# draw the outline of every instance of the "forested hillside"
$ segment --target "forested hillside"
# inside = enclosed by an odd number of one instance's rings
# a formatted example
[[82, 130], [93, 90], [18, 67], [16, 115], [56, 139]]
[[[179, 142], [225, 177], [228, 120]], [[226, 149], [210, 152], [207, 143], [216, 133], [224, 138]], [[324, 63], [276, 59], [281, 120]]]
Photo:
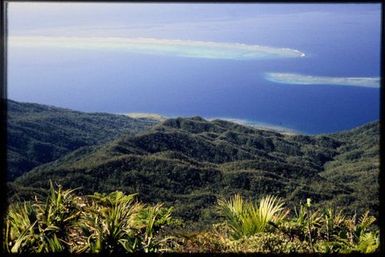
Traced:
[[152, 126], [157, 121], [146, 119], [133, 119], [123, 115], [118, 115], [103, 113], [84, 113], [56, 107], [30, 103], [21, 103], [10, 100], [8, 102], [8, 140], [7, 144], [8, 158], [8, 179], [12, 180], [27, 171], [41, 164], [52, 161], [72, 151], [84, 146], [94, 145], [106, 142], [121, 134], [122, 132], [135, 134]]
[[[139, 134], [125, 133], [113, 140], [97, 146], [84, 147], [63, 156], [53, 162], [38, 166], [9, 184], [12, 196], [28, 197], [31, 191], [47, 188], [49, 179], [68, 188], [80, 188], [80, 192], [87, 194], [120, 190], [127, 193], [137, 193], [140, 200], [149, 203], [163, 202], [168, 206], [173, 206], [175, 216], [190, 222], [204, 226], [217, 219], [213, 206], [219, 197], [229, 197], [237, 193], [253, 199], [269, 194], [280, 196], [292, 207], [310, 197], [316, 206], [332, 204], [346, 208], [347, 213], [362, 212], [369, 208], [375, 215], [378, 208], [377, 186], [379, 146], [379, 129], [378, 121], [347, 132], [321, 136], [286, 135], [271, 131], [260, 130], [221, 120], [208, 121], [199, 117], [170, 119]], [[368, 181], [371, 188], [367, 191], [358, 192]]]
[[[380, 143], [379, 140], [380, 130], [378, 122], [374, 122], [364, 126], [348, 131], [330, 135], [331, 137], [344, 142], [338, 149], [338, 155], [330, 162], [326, 164], [324, 170], [320, 175], [337, 183], [343, 184], [349, 187], [353, 190], [352, 194], [346, 195], [342, 198], [338, 197], [334, 199], [335, 204], [342, 203], [353, 209], [357, 209], [368, 208], [372, 210], [378, 211], [379, 185], [379, 181], [378, 176], [380, 168], [379, 147]], [[355, 199], [361, 199], [357, 202]]]

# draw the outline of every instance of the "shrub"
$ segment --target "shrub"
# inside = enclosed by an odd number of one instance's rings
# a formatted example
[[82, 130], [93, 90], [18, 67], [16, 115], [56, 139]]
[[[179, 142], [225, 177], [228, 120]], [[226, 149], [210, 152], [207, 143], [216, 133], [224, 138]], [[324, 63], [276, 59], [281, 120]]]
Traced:
[[283, 202], [279, 199], [273, 196], [267, 196], [263, 198], [257, 203], [243, 200], [241, 196], [237, 194], [229, 200], [219, 200], [218, 205], [221, 212], [225, 219], [225, 224], [227, 225], [230, 235], [234, 239], [238, 239], [255, 235], [256, 233], [263, 232], [271, 225], [275, 225], [284, 219], [288, 212], [283, 209]]
[[15, 253], [41, 253], [70, 251], [71, 230], [76, 225], [81, 213], [72, 190], [64, 190], [59, 186], [56, 191], [50, 181], [50, 188], [48, 197], [44, 203], [36, 198], [34, 202], [28, 202], [11, 204], [9, 207], [5, 224], [6, 224], [5, 248], [8, 252]]
[[115, 253], [140, 252], [153, 252], [166, 251], [171, 237], [161, 237], [158, 232], [165, 226], [172, 223], [171, 208], [165, 208], [160, 204], [149, 206], [136, 202], [134, 194], [128, 195], [118, 191], [106, 195], [97, 193], [91, 196], [79, 197], [73, 194], [74, 190], [63, 190], [60, 185], [56, 190], [50, 182], [50, 190], [45, 202], [36, 199], [31, 202], [15, 203], [10, 205], [5, 222], [5, 238], [2, 248], [11, 253], [41, 253], [60, 252]]

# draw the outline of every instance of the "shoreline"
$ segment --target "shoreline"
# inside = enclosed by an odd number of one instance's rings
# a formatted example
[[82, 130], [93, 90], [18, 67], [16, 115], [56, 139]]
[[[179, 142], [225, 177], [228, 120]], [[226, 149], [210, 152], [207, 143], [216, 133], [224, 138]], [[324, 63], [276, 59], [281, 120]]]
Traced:
[[251, 120], [245, 119], [232, 118], [224, 117], [216, 117], [212, 118], [205, 118], [210, 121], [218, 119], [228, 121], [242, 125], [247, 126], [258, 129], [270, 131], [274, 131], [282, 134], [291, 135], [305, 134], [307, 133], [303, 132], [287, 127], [272, 124], [263, 122], [259, 122]]
[[[270, 131], [274, 131], [286, 135], [290, 135], [307, 134], [298, 130], [287, 127], [277, 125], [268, 123], [255, 121], [246, 119], [231, 118], [227, 117], [204, 117], [200, 116], [204, 119], [209, 121], [218, 120], [222, 120], [232, 122], [241, 125], [263, 130]], [[155, 113], [135, 112], [130, 113], [120, 113], [127, 116], [131, 118], [140, 119], [149, 119], [156, 120], [162, 122], [168, 119], [175, 118], [186, 118], [195, 116], [197, 115], [187, 116], [167, 116]]]

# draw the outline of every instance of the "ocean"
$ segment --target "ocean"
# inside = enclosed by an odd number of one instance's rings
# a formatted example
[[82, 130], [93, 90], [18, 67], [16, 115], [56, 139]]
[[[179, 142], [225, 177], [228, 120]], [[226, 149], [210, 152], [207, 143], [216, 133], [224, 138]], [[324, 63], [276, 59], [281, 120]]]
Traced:
[[[9, 46], [8, 61], [8, 97], [13, 100], [46, 104], [89, 112], [130, 113], [155, 113], [169, 117], [186, 116], [195, 116], [236, 119], [282, 127], [308, 134], [330, 133], [348, 129], [379, 119], [380, 88], [350, 87], [331, 85], [306, 85], [278, 84], [265, 79], [264, 72], [288, 72], [321, 76], [352, 77], [380, 77], [380, 8], [370, 8], [363, 11], [357, 6], [351, 8], [330, 8], [319, 12], [313, 9], [302, 14], [286, 12], [254, 16], [251, 10], [243, 19], [238, 16], [212, 22], [206, 17], [202, 18], [206, 23], [197, 25], [192, 22], [183, 30], [183, 23], [176, 23], [160, 30], [133, 31], [131, 27], [115, 29], [111, 26], [96, 33], [100, 35], [130, 37], [134, 36], [158, 38], [218, 42], [231, 42], [297, 49], [306, 54], [305, 58], [291, 58], [256, 60], [230, 60], [182, 57], [166, 55], [154, 55], [123, 52], [116, 50], [85, 50], [66, 48], [41, 48]], [[96, 34], [95, 30], [85, 30], [76, 34], [88, 36]], [[23, 34], [15, 28], [9, 35]], [[49, 36], [56, 28], [50, 28], [50, 32], [40, 32]], [[32, 35], [39, 34], [25, 29], [24, 33]], [[123, 25], [126, 19], [121, 16], [120, 20]], [[209, 19], [217, 15], [210, 12]], [[184, 16], [177, 19], [190, 19]]]

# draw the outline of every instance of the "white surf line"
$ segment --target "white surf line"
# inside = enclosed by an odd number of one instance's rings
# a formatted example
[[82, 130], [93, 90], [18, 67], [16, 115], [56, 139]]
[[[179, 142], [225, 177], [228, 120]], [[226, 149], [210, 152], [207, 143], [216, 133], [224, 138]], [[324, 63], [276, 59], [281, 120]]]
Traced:
[[297, 85], [325, 85], [348, 86], [360, 87], [375, 88], [380, 88], [380, 77], [338, 77], [320, 76], [316, 76], [306, 75], [294, 73], [265, 73], [265, 79], [277, 83]]
[[295, 49], [285, 48], [280, 48], [265, 46], [236, 43], [186, 40], [147, 38], [104, 37], [70, 37], [36, 36], [10, 36], [9, 41], [10, 47], [50, 47], [63, 48], [105, 50], [117, 50], [135, 53], [177, 56], [195, 58], [218, 59], [249, 60], [284, 58], [295, 58], [304, 57], [305, 54]]

